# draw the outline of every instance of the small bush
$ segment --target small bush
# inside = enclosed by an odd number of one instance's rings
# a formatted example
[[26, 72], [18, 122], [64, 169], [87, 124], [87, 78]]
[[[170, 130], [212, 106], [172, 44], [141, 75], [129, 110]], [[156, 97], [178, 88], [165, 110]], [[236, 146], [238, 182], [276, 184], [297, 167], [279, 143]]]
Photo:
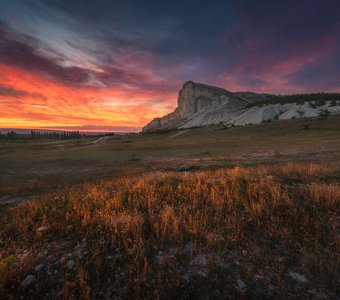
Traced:
[[320, 111], [319, 115], [319, 119], [325, 119], [329, 117], [330, 116], [330, 112], [326, 109], [324, 109]]
[[15, 256], [11, 255], [5, 258], [0, 258], [0, 291], [1, 293], [4, 289], [8, 279], [8, 275], [10, 267], [13, 263], [14, 261], [14, 257]]

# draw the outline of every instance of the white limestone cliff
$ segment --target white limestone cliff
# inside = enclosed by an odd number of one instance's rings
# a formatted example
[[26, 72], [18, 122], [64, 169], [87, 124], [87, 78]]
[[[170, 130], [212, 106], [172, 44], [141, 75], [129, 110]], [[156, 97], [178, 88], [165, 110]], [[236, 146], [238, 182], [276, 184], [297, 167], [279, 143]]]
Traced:
[[178, 105], [174, 112], [160, 118], [156, 118], [143, 128], [143, 132], [148, 132], [173, 128], [187, 128], [214, 125], [214, 124], [235, 125], [237, 126], [242, 125], [257, 124], [269, 120], [279, 120], [303, 117], [316, 117], [326, 110], [331, 114], [340, 114], [340, 97], [336, 105], [330, 101], [326, 101], [323, 105], [317, 106], [311, 105], [307, 102], [300, 104], [295, 103], [277, 104], [269, 104], [249, 107], [249, 103], [261, 101], [274, 97], [274, 95], [245, 92], [240, 92], [234, 93], [224, 89], [190, 81], [188, 81], [183, 86], [178, 95]]
[[214, 87], [199, 83], [195, 83], [191, 81], [187, 81], [183, 86], [178, 95], [178, 106], [175, 111], [161, 118], [156, 118], [143, 128], [143, 132], [157, 130], [172, 127], [178, 127], [182, 123], [197, 113], [207, 108], [212, 109], [210, 110], [218, 109], [221, 105], [230, 112], [234, 111], [246, 106], [248, 102], [246, 99], [238, 96], [231, 92], [221, 88]]

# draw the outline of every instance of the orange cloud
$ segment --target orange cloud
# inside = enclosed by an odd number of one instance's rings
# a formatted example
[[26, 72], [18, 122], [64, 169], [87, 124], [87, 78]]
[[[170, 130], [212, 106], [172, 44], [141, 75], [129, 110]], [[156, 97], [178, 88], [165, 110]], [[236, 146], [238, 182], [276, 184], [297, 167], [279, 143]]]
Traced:
[[3, 75], [0, 79], [0, 84], [7, 93], [0, 93], [0, 127], [22, 128], [61, 127], [77, 126], [86, 129], [86, 125], [103, 126], [133, 127], [139, 129], [155, 117], [170, 112], [173, 107], [168, 105], [170, 103], [175, 105], [176, 94], [152, 90], [148, 91], [135, 91], [127, 88], [109, 87], [91, 87], [87, 86], [71, 87], [51, 80], [45, 76], [4, 64], [0, 64], [0, 70]]

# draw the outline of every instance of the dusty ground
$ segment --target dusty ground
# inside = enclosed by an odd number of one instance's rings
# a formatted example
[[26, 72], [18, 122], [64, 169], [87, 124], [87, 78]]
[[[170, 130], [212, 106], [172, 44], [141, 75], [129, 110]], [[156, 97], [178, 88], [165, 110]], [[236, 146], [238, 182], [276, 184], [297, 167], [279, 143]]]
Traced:
[[24, 198], [65, 185], [91, 180], [120, 176], [124, 174], [135, 174], [163, 170], [185, 171], [236, 165], [248, 165], [295, 161], [306, 161], [339, 164], [340, 160], [340, 115], [323, 120], [314, 119], [283, 121], [279, 121], [246, 127], [225, 129], [218, 127], [172, 131], [160, 134], [141, 135], [137, 134], [88, 140], [66, 141], [34, 141], [0, 142], [0, 196]]
[[71, 141], [0, 141], [0, 294], [6, 298], [87, 299], [173, 298], [198, 299], [272, 298], [287, 299], [338, 299], [340, 218], [339, 214], [340, 150], [340, 116], [327, 119], [280, 121], [242, 128], [213, 127], [144, 135], [138, 134]]

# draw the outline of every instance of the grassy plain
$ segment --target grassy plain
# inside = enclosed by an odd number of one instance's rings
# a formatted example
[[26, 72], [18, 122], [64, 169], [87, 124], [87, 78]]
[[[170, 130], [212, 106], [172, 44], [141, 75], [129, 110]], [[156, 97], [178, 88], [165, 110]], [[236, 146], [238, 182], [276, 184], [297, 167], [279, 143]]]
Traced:
[[[26, 200], [25, 204], [1, 206], [0, 236], [0, 295], [5, 298], [113, 299], [149, 298], [164, 299], [292, 298], [336, 299], [340, 293], [340, 116], [324, 119], [279, 121], [241, 128], [212, 127], [143, 135], [139, 134], [110, 137], [102, 143], [90, 144], [88, 140], [54, 142], [48, 141], [2, 142], [0, 150], [0, 205], [11, 199]], [[25, 286], [24, 280], [30, 275], [33, 282]]]

